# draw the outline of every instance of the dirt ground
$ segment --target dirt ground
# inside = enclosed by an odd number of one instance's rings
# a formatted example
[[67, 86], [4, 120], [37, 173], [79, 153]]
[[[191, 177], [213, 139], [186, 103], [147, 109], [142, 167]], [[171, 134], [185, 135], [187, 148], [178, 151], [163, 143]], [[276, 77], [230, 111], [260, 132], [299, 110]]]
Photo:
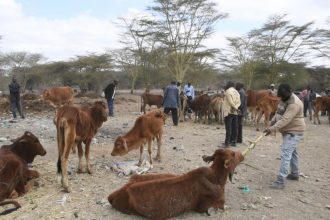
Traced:
[[[94, 174], [76, 174], [78, 160], [76, 155], [71, 154], [69, 166], [71, 173], [69, 177], [69, 182], [72, 192], [68, 194], [61, 191], [60, 180], [56, 174], [57, 149], [56, 140], [56, 131], [52, 121], [54, 112], [50, 110], [38, 112], [26, 111], [27, 118], [14, 123], [10, 123], [11, 115], [0, 113], [0, 144], [7, 144], [12, 139], [22, 135], [24, 131], [29, 130], [39, 137], [40, 141], [47, 151], [46, 156], [36, 158], [32, 167], [42, 173], [32, 191], [17, 199], [23, 208], [0, 219], [142, 219], [141, 217], [125, 215], [112, 208], [106, 199], [109, 194], [127, 182], [128, 177], [119, 176], [110, 169], [112, 162], [138, 160], [139, 151], [134, 151], [122, 157], [112, 157], [110, 153], [113, 147], [114, 140], [117, 136], [126, 132], [131, 128], [140, 110], [140, 97], [126, 94], [117, 95], [115, 107], [116, 116], [108, 120], [99, 131], [93, 142], [91, 152], [91, 158]], [[237, 167], [233, 183], [228, 182], [226, 186], [226, 210], [214, 213], [209, 217], [205, 214], [188, 212], [173, 219], [258, 219], [262, 220], [273, 219], [330, 219], [330, 149], [329, 145], [330, 129], [325, 117], [321, 117], [323, 124], [314, 126], [310, 121], [306, 121], [307, 127], [303, 142], [299, 146], [301, 176], [299, 181], [288, 181], [284, 190], [278, 191], [269, 189], [269, 185], [276, 177], [279, 167], [279, 159], [281, 138], [280, 134], [263, 138], [242, 164]], [[162, 150], [162, 162], [155, 162], [154, 167], [150, 172], [163, 173], [163, 172], [184, 173], [201, 166], [208, 166], [202, 160], [202, 155], [211, 155], [224, 140], [225, 132], [223, 125], [214, 124], [208, 125], [194, 123], [190, 121], [180, 123], [178, 127], [173, 127], [170, 117], [166, 121]], [[251, 125], [245, 125], [244, 130], [244, 143], [232, 149], [242, 151], [248, 146], [248, 140], [255, 140], [261, 133], [256, 131]], [[249, 188], [249, 193], [241, 190], [245, 185]], [[91, 101], [80, 98], [79, 103]], [[7, 208], [0, 206], [0, 212]], [[155, 147], [152, 154], [156, 153]]]

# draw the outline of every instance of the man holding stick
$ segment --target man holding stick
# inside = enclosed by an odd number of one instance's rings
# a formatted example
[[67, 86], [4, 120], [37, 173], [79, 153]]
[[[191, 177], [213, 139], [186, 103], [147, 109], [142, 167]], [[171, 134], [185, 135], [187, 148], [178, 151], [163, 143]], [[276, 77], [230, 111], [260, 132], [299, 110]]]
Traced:
[[[278, 88], [278, 92], [277, 96], [281, 98], [281, 100], [278, 106], [277, 111], [271, 122], [271, 127], [267, 128], [264, 132], [266, 136], [273, 132], [279, 131], [282, 135], [283, 141], [281, 148], [281, 160], [279, 174], [276, 180], [270, 187], [274, 189], [283, 189], [285, 182], [285, 178], [289, 180], [299, 180], [299, 172], [298, 155], [297, 148], [300, 141], [301, 140], [306, 127], [304, 119], [303, 110], [303, 103], [296, 95], [292, 93], [290, 86], [287, 84], [281, 84]], [[288, 169], [290, 165], [291, 172], [289, 175]]]

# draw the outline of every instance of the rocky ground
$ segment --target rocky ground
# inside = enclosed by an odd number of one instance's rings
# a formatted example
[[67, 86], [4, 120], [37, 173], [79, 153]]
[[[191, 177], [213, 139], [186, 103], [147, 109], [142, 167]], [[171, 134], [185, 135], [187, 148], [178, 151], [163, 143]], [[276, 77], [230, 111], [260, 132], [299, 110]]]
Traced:
[[[21, 204], [22, 208], [0, 219], [143, 219], [136, 216], [125, 215], [111, 208], [106, 198], [113, 191], [117, 189], [127, 182], [128, 176], [119, 176], [110, 169], [113, 163], [121, 161], [130, 161], [138, 159], [139, 151], [134, 151], [123, 157], [112, 157], [110, 153], [112, 149], [114, 140], [117, 136], [126, 132], [131, 128], [140, 110], [140, 97], [126, 94], [117, 95], [115, 107], [116, 117], [110, 118], [101, 128], [93, 141], [91, 153], [91, 159], [94, 171], [93, 175], [76, 173], [77, 163], [77, 155], [70, 155], [70, 171], [69, 182], [72, 192], [68, 194], [61, 191], [60, 182], [56, 174], [57, 147], [56, 142], [56, 130], [52, 120], [54, 114], [52, 109], [37, 111], [26, 109], [27, 118], [16, 122], [10, 121], [11, 115], [1, 112], [0, 123], [0, 144], [7, 144], [12, 139], [22, 135], [24, 131], [29, 130], [39, 137], [40, 141], [48, 152], [46, 156], [36, 158], [32, 168], [41, 172], [41, 177], [37, 180], [33, 190], [24, 196], [17, 199]], [[329, 145], [330, 135], [330, 127], [325, 117], [321, 117], [323, 123], [319, 125], [314, 125], [307, 120], [307, 130], [303, 141], [299, 146], [301, 174], [299, 182], [293, 181], [288, 181], [285, 189], [280, 191], [272, 190], [268, 186], [276, 177], [279, 166], [279, 158], [281, 139], [280, 135], [266, 137], [259, 142], [257, 146], [237, 168], [233, 183], [228, 182], [226, 186], [226, 210], [214, 213], [209, 217], [204, 214], [192, 212], [186, 213], [174, 219], [259, 219], [263, 220], [272, 219], [329, 219], [330, 213], [330, 149]], [[178, 127], [173, 127], [170, 117], [166, 121], [162, 152], [163, 162], [156, 162], [150, 172], [163, 173], [161, 172], [184, 173], [201, 166], [208, 166], [202, 160], [202, 155], [211, 155], [223, 141], [225, 133], [224, 126], [215, 124], [207, 125], [194, 123], [190, 121], [180, 123]], [[254, 140], [261, 134], [248, 124], [244, 129], [244, 143], [233, 149], [243, 151], [248, 145], [248, 140]], [[76, 102], [80, 103], [91, 102], [88, 98], [79, 98]], [[0, 213], [5, 208], [0, 207]], [[157, 153], [155, 148], [153, 154]]]

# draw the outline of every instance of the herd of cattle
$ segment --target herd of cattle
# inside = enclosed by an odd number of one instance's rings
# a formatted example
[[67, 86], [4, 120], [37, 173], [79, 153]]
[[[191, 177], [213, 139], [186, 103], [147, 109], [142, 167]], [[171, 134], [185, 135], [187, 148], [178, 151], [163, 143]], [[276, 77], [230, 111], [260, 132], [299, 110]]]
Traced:
[[[203, 161], [212, 162], [211, 167], [201, 167], [181, 175], [171, 174], [157, 174], [133, 175], [127, 184], [109, 195], [108, 199], [114, 208], [124, 213], [140, 215], [153, 219], [163, 219], [176, 216], [188, 210], [207, 213], [210, 208], [224, 208], [224, 189], [228, 176], [231, 178], [235, 168], [245, 157], [240, 153], [225, 149], [219, 149], [211, 156], [204, 156]], [[62, 176], [61, 183], [65, 192], [70, 192], [67, 171], [70, 152], [77, 148], [79, 157], [78, 172], [87, 172], [92, 175], [90, 161], [90, 146], [93, 138], [98, 130], [107, 119], [107, 112], [105, 102], [97, 101], [89, 106], [78, 106], [72, 105], [74, 91], [68, 87], [60, 87], [47, 90], [42, 95], [43, 99], [56, 108], [56, 114], [54, 121], [57, 132], [58, 155], [57, 170]], [[3, 145], [0, 150], [0, 205], [13, 204], [16, 208], [9, 210], [5, 210], [1, 214], [6, 214], [19, 208], [20, 204], [12, 199], [24, 194], [32, 187], [28, 185], [32, 179], [39, 177], [39, 172], [28, 169], [28, 163], [32, 163], [37, 155], [43, 156], [47, 153], [36, 136], [27, 131], [10, 145]], [[155, 160], [161, 160], [162, 135], [165, 122], [165, 114], [159, 109], [146, 113], [145, 109], [146, 105], [155, 105], [160, 108], [164, 97], [147, 92], [141, 95], [141, 109], [145, 114], [138, 117], [130, 131], [123, 135], [116, 138], [111, 156], [122, 156], [134, 149], [140, 149], [139, 165], [142, 161], [143, 147], [147, 142], [150, 163], [152, 164], [151, 149], [152, 140], [156, 139], [158, 147]], [[247, 95], [247, 106], [258, 122], [262, 115], [265, 114], [265, 123], [268, 123], [270, 115], [275, 112], [279, 99], [270, 95], [265, 91], [256, 91], [248, 90]], [[190, 105], [195, 114], [195, 121], [203, 117], [205, 122], [210, 119], [211, 114], [215, 115], [217, 121], [222, 124], [222, 105], [224, 97], [219, 94], [212, 96], [204, 94], [195, 98]], [[314, 120], [318, 119], [318, 111], [330, 110], [330, 97], [317, 97], [315, 104]], [[187, 106], [187, 98], [181, 93], [180, 119], [184, 122]], [[83, 169], [82, 160], [84, 153], [82, 145], [84, 142], [85, 148], [86, 169]]]

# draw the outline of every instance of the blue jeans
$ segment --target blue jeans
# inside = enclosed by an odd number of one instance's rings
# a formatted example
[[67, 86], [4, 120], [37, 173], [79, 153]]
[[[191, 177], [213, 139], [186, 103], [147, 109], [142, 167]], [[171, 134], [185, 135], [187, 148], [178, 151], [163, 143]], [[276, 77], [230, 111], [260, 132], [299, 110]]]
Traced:
[[109, 112], [109, 116], [114, 116], [113, 111], [113, 107], [114, 99], [109, 99], [107, 100]]
[[298, 155], [297, 148], [299, 143], [302, 138], [302, 135], [290, 134], [283, 134], [283, 142], [281, 148], [281, 160], [279, 174], [276, 182], [283, 183], [285, 179], [289, 173], [288, 169], [290, 165], [292, 175], [299, 175], [299, 170]]

